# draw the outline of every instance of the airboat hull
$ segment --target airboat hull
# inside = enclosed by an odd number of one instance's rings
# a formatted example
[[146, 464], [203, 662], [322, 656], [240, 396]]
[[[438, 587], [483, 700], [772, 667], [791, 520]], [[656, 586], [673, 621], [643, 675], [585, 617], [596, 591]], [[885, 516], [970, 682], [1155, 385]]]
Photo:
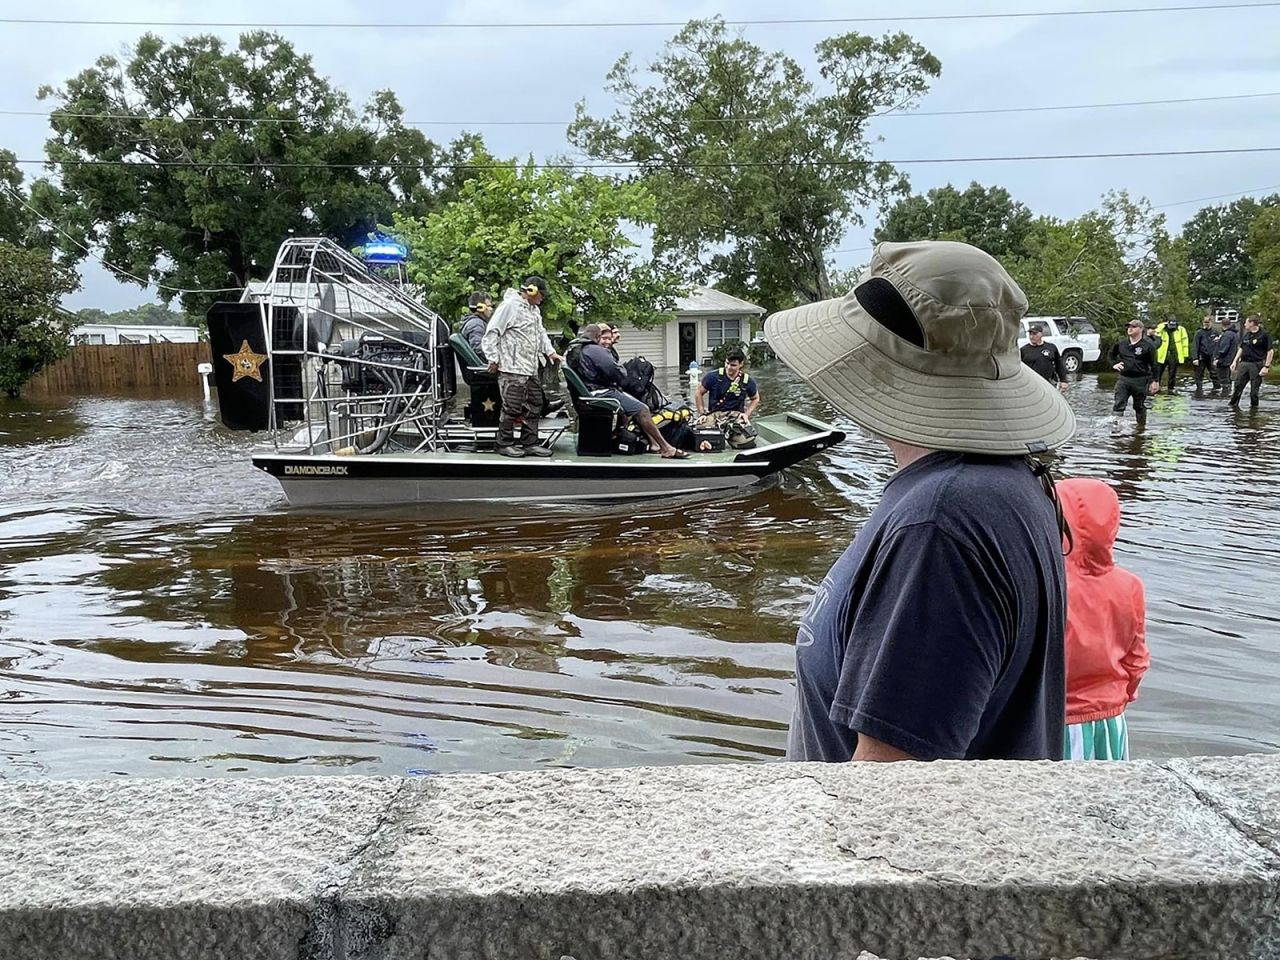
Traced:
[[422, 503], [515, 502], [555, 502], [668, 497], [733, 489], [754, 484], [843, 440], [843, 432], [818, 420], [792, 413], [755, 421], [761, 442], [754, 450], [693, 454], [683, 460], [665, 460], [652, 453], [633, 456], [587, 457], [575, 454], [573, 434], [562, 434], [553, 445], [553, 457], [512, 459], [493, 453], [444, 451], [360, 456], [315, 455], [274, 451], [253, 456], [254, 466], [279, 479], [288, 500], [294, 506], [379, 506]]

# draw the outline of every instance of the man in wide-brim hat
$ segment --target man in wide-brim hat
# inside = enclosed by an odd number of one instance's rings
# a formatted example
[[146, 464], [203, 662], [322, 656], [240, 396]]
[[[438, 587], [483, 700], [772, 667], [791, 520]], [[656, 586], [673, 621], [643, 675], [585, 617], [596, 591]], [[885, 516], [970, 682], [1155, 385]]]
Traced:
[[1047, 471], [1029, 456], [1061, 447], [1075, 431], [1072, 410], [1057, 390], [1021, 362], [1017, 341], [1028, 301], [998, 261], [973, 246], [953, 242], [880, 243], [858, 285], [847, 296], [776, 313], [766, 323], [768, 339], [778, 356], [837, 408], [888, 446], [898, 465], [871, 517], [819, 587], [796, 637], [797, 700], [787, 752], [795, 760], [985, 758], [1036, 759], [1061, 756], [1063, 738], [1065, 585], [1062, 526]]

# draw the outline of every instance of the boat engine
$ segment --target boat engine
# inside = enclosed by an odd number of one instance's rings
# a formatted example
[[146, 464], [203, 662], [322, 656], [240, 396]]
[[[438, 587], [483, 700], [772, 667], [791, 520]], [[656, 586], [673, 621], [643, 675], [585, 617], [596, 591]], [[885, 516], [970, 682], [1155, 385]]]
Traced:
[[377, 333], [365, 333], [357, 339], [344, 340], [330, 356], [340, 365], [342, 373], [341, 387], [346, 394], [356, 396], [411, 393], [428, 383], [431, 375], [430, 357], [426, 334], [416, 331], [399, 331], [394, 336]]

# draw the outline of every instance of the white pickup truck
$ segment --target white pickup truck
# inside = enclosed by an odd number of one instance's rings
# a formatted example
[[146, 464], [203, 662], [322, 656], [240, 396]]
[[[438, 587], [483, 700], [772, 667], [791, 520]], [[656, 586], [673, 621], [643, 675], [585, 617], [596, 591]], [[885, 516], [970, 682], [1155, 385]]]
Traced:
[[1023, 318], [1020, 336], [1017, 343], [1019, 347], [1028, 342], [1028, 328], [1037, 323], [1045, 329], [1044, 340], [1058, 346], [1067, 374], [1074, 374], [1080, 371], [1082, 364], [1098, 360], [1100, 356], [1100, 337], [1095, 327], [1086, 318], [1074, 317], [1027, 316]]

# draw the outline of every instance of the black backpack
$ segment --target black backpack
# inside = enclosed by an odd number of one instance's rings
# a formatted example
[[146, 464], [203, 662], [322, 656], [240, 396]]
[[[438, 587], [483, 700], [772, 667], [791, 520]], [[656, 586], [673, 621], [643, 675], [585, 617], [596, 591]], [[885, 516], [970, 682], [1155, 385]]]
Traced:
[[630, 359], [623, 364], [626, 374], [622, 389], [649, 407], [651, 412], [657, 412], [668, 404], [668, 399], [654, 383], [655, 369], [652, 363], [641, 355]]

